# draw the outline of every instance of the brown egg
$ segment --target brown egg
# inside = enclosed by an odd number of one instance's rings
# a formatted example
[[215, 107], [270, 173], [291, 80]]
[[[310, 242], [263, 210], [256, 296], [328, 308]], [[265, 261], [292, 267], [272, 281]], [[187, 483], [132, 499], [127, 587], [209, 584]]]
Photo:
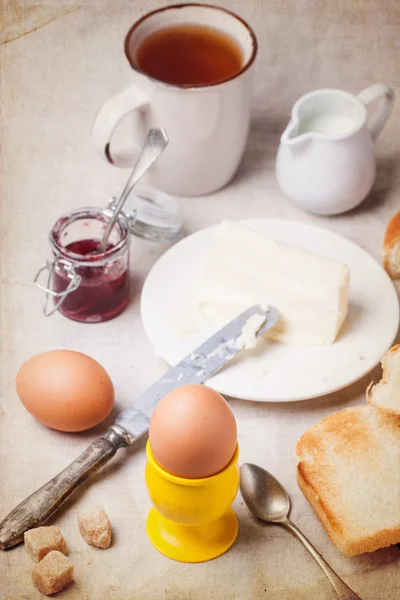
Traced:
[[149, 433], [150, 446], [155, 459], [162, 468], [173, 475], [186, 478], [201, 478], [213, 475], [224, 469], [233, 457], [237, 441], [237, 428], [235, 418], [228, 404], [220, 394], [206, 386], [193, 384], [179, 387], [167, 394], [159, 403], [154, 411], [150, 422]]
[[67, 432], [76, 432], [88, 429], [98, 424], [108, 416], [113, 406], [114, 400], [114, 390], [112, 382], [106, 371], [97, 361], [86, 355], [78, 352], [67, 350], [54, 350], [34, 356], [24, 363], [17, 374], [16, 383], [17, 392], [26, 409], [39, 421], [45, 425], [54, 429]]

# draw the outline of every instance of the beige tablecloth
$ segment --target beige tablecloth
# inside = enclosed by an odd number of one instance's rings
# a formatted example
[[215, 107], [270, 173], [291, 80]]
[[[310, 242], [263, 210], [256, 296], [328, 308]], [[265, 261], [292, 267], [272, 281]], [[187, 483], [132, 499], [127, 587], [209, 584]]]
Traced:
[[[132, 248], [132, 273], [135, 283], [135, 298], [127, 311], [115, 321], [88, 327], [56, 315], [47, 319], [41, 315], [43, 297], [32, 285], [33, 276], [49, 255], [47, 232], [61, 212], [83, 205], [103, 205], [125, 182], [126, 172], [103, 163], [93, 150], [90, 136], [93, 117], [103, 102], [129, 82], [129, 68], [122, 53], [123, 38], [130, 25], [146, 11], [166, 2], [158, 0], [70, 2], [3, 2], [1, 48], [1, 292], [0, 519], [18, 502], [74, 459], [104, 428], [82, 434], [66, 435], [42, 427], [24, 410], [15, 393], [15, 375], [22, 361], [35, 353], [55, 348], [71, 348], [88, 353], [105, 365], [115, 384], [118, 399], [114, 415], [166, 370], [165, 364], [154, 356], [139, 319], [139, 290], [148, 271], [166, 247], [136, 239]], [[224, 218], [281, 217], [312, 223], [343, 234], [381, 260], [382, 237], [389, 217], [399, 208], [400, 176], [400, 100], [377, 145], [378, 173], [375, 190], [359, 209], [337, 218], [317, 218], [295, 208], [279, 192], [274, 176], [274, 162], [278, 139], [287, 121], [292, 104], [303, 93], [326, 85], [356, 92], [377, 80], [392, 85], [400, 96], [400, 6], [397, 0], [249, 0], [245, 2], [220, 0], [220, 4], [239, 12], [254, 26], [261, 45], [256, 66], [253, 123], [244, 160], [234, 181], [225, 189], [209, 197], [180, 200], [187, 234]], [[331, 587], [308, 553], [291, 535], [277, 527], [261, 527], [251, 520], [239, 496], [235, 504], [240, 520], [240, 533], [234, 548], [222, 558], [202, 565], [184, 565], [167, 560], [149, 545], [143, 524], [150, 505], [143, 480], [144, 451], [125, 450], [72, 498], [55, 519], [65, 534], [76, 573], [76, 583], [61, 595], [65, 599], [154, 600], [250, 600], [265, 598], [284, 600], [334, 599]], [[293, 518], [329, 562], [365, 600], [397, 600], [400, 586], [400, 549], [396, 547], [353, 559], [343, 557], [333, 546], [296, 485], [292, 454], [296, 440], [308, 426], [335, 410], [363, 401], [367, 383], [379, 374], [379, 369], [346, 390], [321, 399], [285, 405], [231, 401], [238, 422], [241, 459], [263, 464], [283, 481], [293, 498]], [[22, 546], [0, 555], [0, 600], [34, 600], [41, 597], [30, 581], [31, 563]], [[107, 552], [87, 547], [77, 534], [76, 513], [81, 506], [94, 502], [104, 505], [114, 525], [114, 544]]]

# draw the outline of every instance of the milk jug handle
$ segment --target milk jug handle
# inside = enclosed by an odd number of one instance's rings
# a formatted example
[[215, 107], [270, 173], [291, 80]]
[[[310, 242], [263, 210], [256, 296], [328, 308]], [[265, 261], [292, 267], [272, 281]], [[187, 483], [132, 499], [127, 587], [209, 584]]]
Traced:
[[374, 121], [370, 127], [371, 138], [375, 141], [381, 132], [392, 110], [395, 98], [395, 94], [393, 89], [386, 85], [381, 83], [377, 83], [368, 87], [359, 93], [357, 97], [364, 105], [368, 105], [376, 100], [380, 99], [380, 106]]

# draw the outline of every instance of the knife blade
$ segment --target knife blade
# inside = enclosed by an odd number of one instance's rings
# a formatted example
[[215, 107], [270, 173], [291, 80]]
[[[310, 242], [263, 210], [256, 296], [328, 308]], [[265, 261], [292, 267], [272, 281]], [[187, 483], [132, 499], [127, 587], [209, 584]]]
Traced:
[[44, 524], [85, 480], [109, 461], [120, 448], [128, 446], [143, 436], [148, 430], [151, 415], [158, 402], [171, 390], [181, 385], [189, 383], [204, 383], [232, 359], [235, 355], [246, 347], [245, 330], [249, 326], [249, 335], [258, 337], [276, 325], [281, 316], [275, 308], [260, 304], [250, 308], [233, 320], [202, 344], [145, 391], [137, 400], [120, 413], [115, 422], [102, 437], [94, 441], [74, 462], [18, 505], [0, 524], [0, 549], [6, 550], [21, 542], [25, 531]]
[[260, 315], [260, 321], [254, 321], [254, 335], [258, 337], [276, 325], [279, 320], [279, 313], [275, 308], [262, 305], [255, 305], [245, 311], [235, 319], [231, 321], [182, 360], [151, 386], [133, 403], [120, 413], [114, 423], [121, 428], [135, 439], [146, 433], [153, 410], [157, 404], [168, 392], [181, 385], [197, 383], [203, 383], [209, 379], [243, 349], [238, 341], [242, 335], [243, 328], [250, 319]]

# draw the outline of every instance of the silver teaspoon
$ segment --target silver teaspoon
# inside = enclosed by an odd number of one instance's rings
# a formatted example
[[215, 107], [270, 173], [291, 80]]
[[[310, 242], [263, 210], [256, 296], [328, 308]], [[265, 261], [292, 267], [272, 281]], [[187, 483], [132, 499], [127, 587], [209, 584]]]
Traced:
[[165, 130], [161, 128], [150, 129], [147, 137], [139, 157], [127, 181], [118, 201], [111, 219], [108, 223], [105, 231], [98, 248], [97, 252], [105, 253], [109, 236], [114, 226], [126, 200], [130, 194], [133, 188], [162, 153], [167, 145], [169, 140]]
[[353, 592], [333, 570], [320, 555], [304, 535], [288, 518], [291, 506], [289, 496], [281, 484], [268, 472], [255, 464], [245, 463], [240, 467], [240, 488], [242, 496], [248, 508], [257, 518], [268, 523], [281, 525], [295, 534], [308, 550], [317, 562], [330, 581], [340, 600], [361, 600], [358, 595]]

